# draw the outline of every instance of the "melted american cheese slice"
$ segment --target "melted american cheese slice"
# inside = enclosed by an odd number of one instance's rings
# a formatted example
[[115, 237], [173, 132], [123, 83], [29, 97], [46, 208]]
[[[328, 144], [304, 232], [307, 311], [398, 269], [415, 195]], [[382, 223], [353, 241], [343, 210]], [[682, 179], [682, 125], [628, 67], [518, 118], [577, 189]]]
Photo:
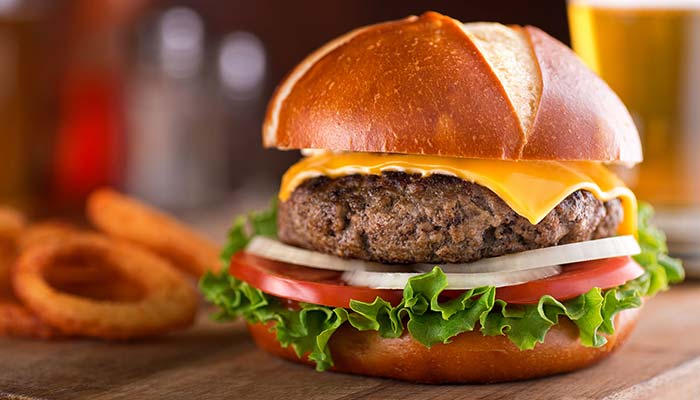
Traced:
[[501, 198], [518, 214], [528, 219], [530, 223], [537, 224], [564, 199], [577, 190], [586, 190], [602, 201], [621, 198], [625, 217], [617, 230], [619, 234], [636, 234], [637, 216], [637, 203], [634, 194], [611, 172], [602, 164], [593, 162], [525, 161], [513, 161], [453, 158], [434, 156], [389, 154], [381, 153], [323, 153], [304, 158], [289, 169], [283, 178], [278, 198], [283, 201], [289, 198], [294, 189], [307, 179], [319, 176], [334, 178], [354, 174], [367, 174], [378, 175], [385, 171], [398, 171], [425, 176], [436, 174], [450, 175], [488, 188]]

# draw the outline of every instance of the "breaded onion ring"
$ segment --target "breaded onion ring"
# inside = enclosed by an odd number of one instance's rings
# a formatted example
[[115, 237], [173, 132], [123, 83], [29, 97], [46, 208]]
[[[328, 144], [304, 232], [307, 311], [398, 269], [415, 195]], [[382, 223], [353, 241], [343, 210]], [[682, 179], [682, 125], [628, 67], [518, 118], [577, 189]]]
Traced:
[[16, 246], [17, 238], [24, 226], [24, 217], [17, 211], [5, 208], [0, 208], [0, 335], [18, 336], [28, 338], [40, 338], [45, 339], [60, 336], [60, 333], [43, 322], [17, 301], [13, 296], [10, 281], [10, 270], [17, 257], [17, 250]]
[[[164, 260], [143, 249], [130, 244], [95, 234], [77, 234], [68, 236], [65, 240], [32, 246], [21, 254], [12, 271], [12, 281], [16, 296], [37, 316], [65, 334], [108, 339], [128, 339], [161, 334], [192, 325], [197, 307], [197, 300], [194, 290], [185, 278]], [[102, 265], [106, 268], [112, 268], [120, 274], [122, 279], [130, 280], [143, 290], [139, 299], [117, 300], [99, 300], [62, 291], [50, 285], [46, 278], [55, 266], [75, 264], [76, 260], [80, 261], [77, 265]]]
[[[114, 271], [101, 265], [83, 262], [74, 259], [71, 263], [65, 263], [61, 265], [55, 265], [50, 271], [47, 279], [51, 285], [60, 289], [67, 286], [84, 285], [85, 289], [97, 291], [105, 289], [103, 284], [114, 279]], [[51, 242], [56, 242], [60, 243], [68, 240], [73, 236], [88, 233], [68, 223], [56, 220], [51, 220], [28, 225], [23, 231], [17, 240], [20, 253], [35, 245], [44, 245]]]
[[9, 299], [0, 299], [0, 335], [38, 339], [49, 339], [63, 336], [59, 331], [46, 324], [25, 307], [15, 300]]
[[100, 230], [112, 236], [142, 245], [169, 260], [179, 268], [196, 277], [200, 277], [208, 270], [215, 270], [220, 266], [218, 246], [196, 233], [173, 217], [135, 200], [110, 189], [100, 189], [92, 193], [88, 199], [86, 209], [88, 219]]
[[14, 241], [19, 235], [22, 230], [25, 226], [26, 222], [24, 215], [18, 211], [12, 208], [0, 206], [0, 240], [10, 240]]
[[81, 232], [79, 229], [65, 222], [52, 220], [37, 223], [33, 223], [24, 228], [18, 238], [17, 244], [20, 250], [21, 251], [28, 248], [33, 245], [38, 244], [44, 244], [49, 241], [60, 241], [70, 235]]

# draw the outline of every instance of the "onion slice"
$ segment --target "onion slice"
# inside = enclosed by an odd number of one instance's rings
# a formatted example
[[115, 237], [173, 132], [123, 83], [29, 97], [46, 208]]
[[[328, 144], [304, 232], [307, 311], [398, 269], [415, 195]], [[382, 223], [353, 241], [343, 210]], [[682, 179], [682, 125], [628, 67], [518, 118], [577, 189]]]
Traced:
[[[509, 286], [546, 278], [561, 273], [561, 267], [556, 265], [518, 271], [496, 272], [472, 273], [446, 273], [448, 284], [447, 289], [456, 290], [470, 289], [483, 286], [493, 286], [498, 287]], [[378, 289], [402, 289], [406, 286], [408, 279], [420, 275], [420, 273], [358, 271], [344, 272], [342, 278], [346, 283], [355, 286], [365, 286]]]
[[[522, 283], [550, 276], [558, 273], [558, 265], [591, 260], [633, 255], [640, 253], [640, 247], [633, 236], [628, 235], [555, 246], [479, 260], [471, 263], [457, 264], [440, 264], [441, 269], [449, 276], [454, 275], [455, 285], [495, 285], [501, 281], [501, 286]], [[400, 283], [395, 287], [394, 281], [404, 282], [416, 272], [428, 272], [437, 264], [418, 264], [406, 265], [386, 264], [354, 259], [348, 259], [291, 246], [267, 237], [258, 236], [253, 238], [246, 248], [247, 252], [261, 257], [306, 267], [346, 272], [348, 283], [361, 285], [365, 282], [381, 285], [375, 287], [382, 288], [404, 288]]]
[[414, 271], [410, 266], [385, 264], [354, 259], [346, 259], [339, 257], [308, 250], [285, 244], [273, 239], [261, 236], [255, 236], [247, 246], [245, 251], [251, 254], [265, 258], [297, 265], [314, 268], [338, 271], [363, 271], [386, 272], [409, 272]]
[[[471, 263], [455, 264], [440, 264], [442, 270], [446, 273], [479, 273], [509, 271], [520, 271], [547, 266], [564, 264], [623, 256], [637, 255], [641, 252], [639, 245], [632, 235], [625, 235], [548, 247], [479, 260]], [[414, 270], [425, 272], [431, 271], [435, 264], [415, 264], [411, 266]]]

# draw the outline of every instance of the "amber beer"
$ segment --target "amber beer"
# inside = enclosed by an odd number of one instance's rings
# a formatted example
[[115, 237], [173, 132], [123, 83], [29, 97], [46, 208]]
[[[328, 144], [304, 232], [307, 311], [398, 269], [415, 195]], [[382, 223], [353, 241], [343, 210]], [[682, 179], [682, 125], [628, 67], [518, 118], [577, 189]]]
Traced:
[[[572, 45], [574, 49], [592, 69], [598, 73], [618, 94], [630, 110], [641, 135], [645, 161], [631, 173], [629, 181], [639, 198], [653, 202], [661, 211], [661, 222], [670, 220], [669, 235], [686, 243], [684, 249], [696, 248], [700, 237], [700, 135], [700, 0], [587, 0], [569, 0], [568, 7]], [[688, 247], [691, 236], [694, 244]], [[691, 258], [698, 257], [696, 250]]]
[[700, 0], [674, 1], [584, 1], [570, 1], [568, 8], [573, 48], [618, 94], [630, 110], [639, 129], [643, 142], [645, 161], [640, 167], [638, 178], [633, 184], [638, 195], [662, 205], [700, 205], [700, 67]]
[[38, 206], [46, 196], [47, 167], [48, 151], [51, 147], [51, 134], [47, 128], [51, 126], [55, 108], [51, 100], [50, 92], [55, 90], [51, 85], [55, 83], [55, 71], [61, 51], [54, 52], [45, 44], [47, 40], [44, 36], [51, 26], [47, 23], [54, 9], [48, 2], [34, 1], [0, 1], [0, 205], [8, 204], [30, 211]]

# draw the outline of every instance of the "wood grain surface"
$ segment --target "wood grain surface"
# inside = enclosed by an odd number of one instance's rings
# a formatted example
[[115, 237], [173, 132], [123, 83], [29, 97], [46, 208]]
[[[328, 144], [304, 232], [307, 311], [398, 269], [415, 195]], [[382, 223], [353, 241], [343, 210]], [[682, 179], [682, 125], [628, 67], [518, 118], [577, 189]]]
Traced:
[[522, 398], [527, 399], [700, 399], [700, 282], [690, 282], [656, 297], [645, 307], [640, 324], [628, 343], [618, 354], [593, 367], [573, 373], [531, 381], [505, 384], [430, 386], [330, 373], [318, 373], [309, 368], [273, 358], [255, 348], [241, 322], [221, 325], [208, 321], [205, 312], [194, 329], [157, 340], [128, 343], [107, 343], [83, 340], [69, 340], [58, 342], [38, 342], [0, 338], [0, 398], [23, 399], [284, 399], [430, 399], [453, 398], [488, 399]]

